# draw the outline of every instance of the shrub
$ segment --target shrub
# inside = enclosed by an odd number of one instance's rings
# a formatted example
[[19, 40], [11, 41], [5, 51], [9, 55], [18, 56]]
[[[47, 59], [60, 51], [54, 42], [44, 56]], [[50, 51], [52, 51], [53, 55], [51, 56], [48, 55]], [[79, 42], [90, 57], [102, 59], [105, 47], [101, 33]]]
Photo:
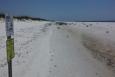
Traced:
[[67, 25], [67, 23], [63, 22], [56, 22], [56, 25]]

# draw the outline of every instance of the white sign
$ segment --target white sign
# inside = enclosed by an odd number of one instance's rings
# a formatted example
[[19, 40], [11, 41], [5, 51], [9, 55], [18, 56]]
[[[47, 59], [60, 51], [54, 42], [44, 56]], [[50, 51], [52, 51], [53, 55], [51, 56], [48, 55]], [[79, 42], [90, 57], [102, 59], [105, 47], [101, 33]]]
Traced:
[[13, 17], [9, 15], [7, 15], [5, 16], [6, 24], [6, 35], [9, 36], [14, 36], [13, 23]]

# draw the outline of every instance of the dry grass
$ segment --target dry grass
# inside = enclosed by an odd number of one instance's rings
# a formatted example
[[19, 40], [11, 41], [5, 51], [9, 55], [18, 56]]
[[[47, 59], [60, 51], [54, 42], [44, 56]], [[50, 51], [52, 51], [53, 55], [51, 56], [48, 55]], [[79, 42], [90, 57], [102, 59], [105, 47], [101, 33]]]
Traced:
[[93, 36], [85, 35], [83, 35], [82, 39], [83, 37], [82, 41], [83, 45], [90, 50], [94, 57], [95, 58], [106, 64], [107, 66], [115, 72], [115, 42], [113, 42], [106, 40], [100, 39]]

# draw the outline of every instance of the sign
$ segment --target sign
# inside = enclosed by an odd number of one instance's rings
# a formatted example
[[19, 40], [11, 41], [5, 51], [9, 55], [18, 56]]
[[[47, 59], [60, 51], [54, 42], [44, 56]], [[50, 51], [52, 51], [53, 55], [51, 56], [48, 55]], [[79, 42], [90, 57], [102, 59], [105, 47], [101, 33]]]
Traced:
[[5, 15], [6, 25], [6, 33], [7, 37], [6, 46], [7, 57], [8, 67], [8, 71], [9, 77], [12, 77], [12, 60], [15, 56], [14, 49], [14, 38], [11, 37], [14, 36], [13, 23], [13, 17], [9, 15]]
[[6, 35], [9, 36], [14, 36], [13, 23], [13, 17], [9, 15], [7, 15], [5, 16], [6, 22]]
[[14, 50], [14, 39], [7, 39], [6, 43], [7, 49], [7, 61], [9, 61], [13, 59], [15, 55]]

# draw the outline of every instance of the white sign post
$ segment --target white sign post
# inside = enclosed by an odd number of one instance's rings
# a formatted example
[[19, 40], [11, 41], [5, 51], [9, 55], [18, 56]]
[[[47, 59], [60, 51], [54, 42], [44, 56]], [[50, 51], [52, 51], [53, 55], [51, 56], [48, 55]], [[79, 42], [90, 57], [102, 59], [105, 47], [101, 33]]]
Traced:
[[9, 15], [5, 15], [6, 25], [6, 31], [7, 39], [6, 43], [7, 53], [7, 57], [8, 67], [8, 71], [9, 77], [12, 77], [12, 59], [13, 59], [15, 55], [14, 50], [14, 40], [13, 35], [14, 37], [13, 23], [13, 17]]

